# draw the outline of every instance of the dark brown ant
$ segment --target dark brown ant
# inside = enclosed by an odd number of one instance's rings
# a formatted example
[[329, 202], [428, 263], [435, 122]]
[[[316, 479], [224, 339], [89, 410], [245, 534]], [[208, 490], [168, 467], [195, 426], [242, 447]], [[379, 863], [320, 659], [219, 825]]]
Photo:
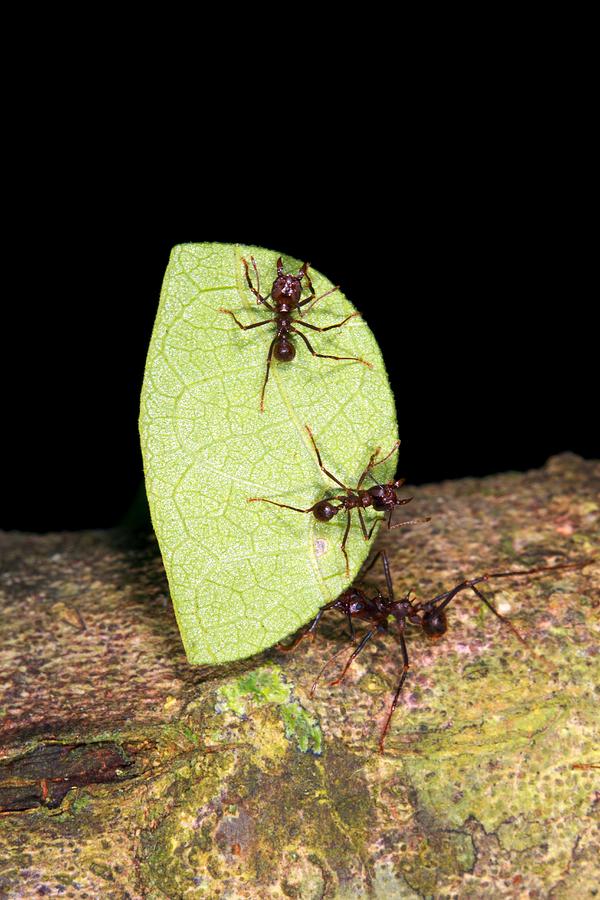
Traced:
[[[278, 645], [283, 652], [291, 651], [306, 637], [314, 638], [317, 627], [324, 613], [332, 609], [340, 610], [347, 617], [352, 641], [354, 637], [353, 617], [365, 621], [371, 626], [348, 658], [339, 676], [329, 684], [333, 686], [342, 682], [352, 663], [376, 633], [389, 631], [390, 620], [396, 625], [399, 636], [403, 663], [401, 675], [379, 740], [379, 751], [384, 752], [385, 738], [409, 669], [409, 660], [404, 633], [407, 624], [420, 627], [429, 638], [438, 639], [448, 630], [446, 608], [460, 592], [470, 589], [513, 634], [524, 646], [529, 645], [509, 620], [500, 614], [492, 603], [486, 598], [477, 585], [495, 579], [531, 575], [564, 569], [577, 568], [588, 564], [590, 560], [515, 571], [484, 574], [473, 579], [462, 581], [450, 590], [440, 594], [427, 602], [417, 602], [411, 599], [409, 591], [400, 601], [395, 599], [387, 553], [382, 549], [373, 559], [364, 574], [371, 569], [378, 559], [382, 558], [388, 596], [383, 596], [379, 590], [374, 597], [369, 597], [360, 589], [353, 587], [347, 590], [337, 599], [322, 607], [313, 621], [287, 646]], [[325, 663], [312, 686], [309, 696], [313, 697], [318, 683], [324, 672], [339, 654], [341, 649]]]
[[[290, 335], [295, 334], [302, 339], [313, 356], [328, 359], [357, 361], [372, 369], [372, 364], [360, 358], [328, 355], [316, 352], [305, 335], [294, 326], [300, 325], [318, 332], [323, 332], [342, 327], [353, 317], [360, 316], [359, 312], [354, 312], [338, 323], [324, 327], [318, 327], [291, 315], [295, 312], [302, 316], [301, 308], [311, 303], [313, 308], [316, 303], [339, 289], [337, 286], [316, 297], [308, 271], [309, 263], [305, 262], [301, 267], [297, 275], [285, 273], [281, 257], [277, 261], [277, 276], [266, 299], [260, 293], [260, 283], [258, 270], [254, 257], [250, 257], [256, 277], [257, 287], [252, 284], [247, 261], [242, 259], [249, 288], [256, 298], [258, 303], [264, 305], [274, 313], [274, 317], [248, 325], [241, 324], [232, 310], [219, 307], [219, 311], [230, 315], [241, 330], [248, 330], [270, 323], [276, 323], [276, 333], [269, 347], [265, 377], [261, 393], [260, 410], [264, 413], [264, 396], [270, 372], [271, 361], [273, 356], [280, 362], [291, 362], [297, 354]], [[310, 295], [301, 301], [302, 279], [306, 279]], [[267, 301], [270, 296], [274, 305]]]
[[[307, 430], [317, 457], [319, 467], [327, 476], [346, 492], [346, 495], [340, 495], [318, 501], [306, 510], [264, 498], [248, 498], [248, 502], [264, 502], [303, 513], [312, 513], [318, 521], [325, 522], [331, 521], [340, 511], [345, 510], [347, 514], [346, 526], [341, 545], [341, 549], [345, 557], [346, 575], [349, 576], [349, 563], [346, 546], [351, 523], [352, 512], [356, 509], [365, 541], [369, 541], [379, 519], [374, 522], [371, 529], [367, 531], [363, 510], [370, 507], [379, 512], [389, 512], [387, 526], [390, 530], [419, 522], [427, 522], [429, 518], [407, 520], [391, 525], [394, 508], [408, 504], [413, 498], [398, 498], [396, 491], [404, 484], [405, 479], [394, 480], [382, 485], [373, 477], [372, 470], [386, 461], [399, 447], [401, 441], [396, 441], [388, 454], [375, 462], [380, 451], [378, 447], [372, 455], [355, 488], [351, 488], [345, 485], [324, 467], [321, 456], [310, 427], [306, 425]], [[376, 485], [367, 489], [361, 487], [367, 475], [371, 477]]]

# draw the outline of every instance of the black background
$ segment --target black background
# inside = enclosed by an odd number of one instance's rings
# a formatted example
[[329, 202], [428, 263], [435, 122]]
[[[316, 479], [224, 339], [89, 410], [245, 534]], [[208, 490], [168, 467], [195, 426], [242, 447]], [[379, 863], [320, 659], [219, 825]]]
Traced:
[[597, 433], [597, 327], [594, 321], [593, 243], [587, 220], [586, 181], [571, 167], [556, 170], [556, 156], [545, 158], [535, 144], [516, 153], [506, 145], [472, 156], [429, 153], [411, 167], [395, 168], [395, 156], [354, 158], [338, 171], [323, 153], [318, 178], [299, 169], [232, 178], [225, 196], [219, 179], [154, 186], [150, 175], [141, 178], [148, 191], [130, 194], [123, 179], [116, 188], [88, 173], [79, 192], [77, 179], [43, 188], [30, 202], [7, 256], [12, 276], [4, 342], [6, 431], [3, 441], [6, 477], [0, 514], [0, 527], [42, 531], [110, 526], [122, 520], [143, 478], [137, 432], [138, 403], [146, 351], [170, 249], [177, 242], [212, 240], [260, 244], [309, 261], [339, 284], [364, 315], [381, 345], [396, 397], [402, 444], [400, 473], [415, 483], [541, 466], [551, 454], [569, 450], [589, 457], [600, 455]]

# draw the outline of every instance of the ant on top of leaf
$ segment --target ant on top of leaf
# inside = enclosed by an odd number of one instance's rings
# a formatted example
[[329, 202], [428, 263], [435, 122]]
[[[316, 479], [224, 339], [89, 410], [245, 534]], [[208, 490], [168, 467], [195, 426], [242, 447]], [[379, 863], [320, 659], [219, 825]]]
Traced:
[[[291, 362], [297, 353], [291, 335], [299, 336], [313, 356], [326, 359], [356, 361], [372, 369], [372, 364], [360, 358], [354, 357], [343, 357], [319, 353], [315, 351], [305, 334], [298, 330], [297, 325], [318, 332], [324, 332], [344, 326], [349, 320], [361, 314], [357, 312], [352, 313], [340, 322], [324, 327], [317, 326], [303, 320], [302, 307], [312, 304], [307, 312], [312, 311], [316, 303], [338, 290], [337, 286], [316, 297], [309, 273], [309, 262], [304, 262], [297, 275], [285, 273], [281, 257], [277, 261], [277, 276], [268, 294], [264, 298], [260, 293], [260, 283], [259, 274], [255, 259], [250, 257], [256, 278], [256, 287], [252, 284], [247, 261], [242, 259], [249, 289], [257, 299], [257, 303], [265, 306], [275, 315], [271, 318], [247, 325], [242, 324], [232, 310], [220, 307], [219, 311], [231, 316], [240, 329], [249, 330], [271, 323], [276, 323], [276, 332], [271, 342], [267, 355], [266, 371], [260, 397], [260, 410], [264, 413], [264, 401], [271, 363], [273, 357], [280, 362]], [[301, 299], [303, 278], [305, 279], [310, 293], [308, 297]], [[300, 318], [294, 318], [296, 312]]]

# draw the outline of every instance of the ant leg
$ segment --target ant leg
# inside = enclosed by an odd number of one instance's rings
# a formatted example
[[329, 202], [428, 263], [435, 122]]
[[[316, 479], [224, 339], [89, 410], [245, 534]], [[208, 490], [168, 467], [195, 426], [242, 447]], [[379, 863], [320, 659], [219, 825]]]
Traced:
[[322, 354], [316, 352], [304, 334], [296, 329], [293, 325], [290, 330], [299, 336], [304, 342], [312, 355], [316, 357], [334, 359], [340, 361], [356, 361], [370, 368], [374, 368], [372, 364], [360, 358], [352, 357], [340, 357], [332, 355]]
[[373, 465], [375, 459], [380, 451], [380, 448], [376, 448], [372, 454], [366, 467], [359, 479], [356, 490], [359, 491], [365, 478], [369, 473]]
[[257, 290], [260, 294], [260, 279], [258, 267], [257, 267], [255, 258], [251, 255], [251, 260], [254, 271], [256, 278], [256, 284]]
[[483, 581], [487, 581], [490, 576], [485, 575], [478, 578], [463, 582], [454, 587], [452, 590], [435, 598], [431, 601], [432, 605], [441, 601], [435, 608], [436, 610], [443, 610], [460, 592], [471, 589], [475, 594], [505, 626], [509, 628], [520, 642], [526, 646], [528, 646], [527, 642], [509, 620], [497, 611], [495, 607], [483, 594], [475, 585]]
[[341, 327], [352, 318], [355, 317], [360, 316], [360, 313], [354, 312], [348, 316], [340, 322], [329, 326], [323, 327], [319, 327], [306, 322], [300, 320], [292, 319], [292, 323], [299, 324], [315, 331], [322, 332]]
[[322, 471], [332, 480], [343, 489], [349, 493], [351, 493], [351, 489], [346, 486], [324, 467], [322, 461], [320, 453], [315, 441], [311, 428], [307, 425], [305, 426], [310, 438], [318, 460], [318, 464]]
[[355, 638], [355, 631], [351, 614], [349, 611], [347, 614], [347, 618], [349, 627], [351, 641], [354, 642]]
[[386, 551], [384, 549], [381, 553], [383, 561], [383, 565], [386, 582], [387, 589], [388, 593], [388, 598], [394, 602], [394, 593], [390, 570], [389, 562]]
[[295, 638], [292, 643], [286, 646], [277, 643], [277, 649], [282, 652], [286, 653], [291, 651], [306, 637], [310, 636], [311, 640], [315, 640], [314, 639], [319, 622], [324, 612], [330, 608], [330, 603], [320, 609], [312, 623], [308, 627], [301, 631], [300, 635]]
[[[384, 462], [397, 450], [401, 443], [398, 439], [395, 443], [391, 451], [384, 457], [376, 462], [375, 461], [381, 449], [377, 447], [371, 456], [369, 461], [359, 480], [357, 487], [359, 491], [366, 476], [371, 474], [372, 469]], [[401, 483], [396, 483], [397, 488], [401, 486]], [[375, 478], [371, 475], [372, 479], [378, 484]]]
[[[362, 573], [361, 580], [374, 566], [381, 556], [382, 560], [383, 566], [389, 600], [394, 601], [394, 593], [388, 557], [385, 550], [380, 550], [375, 555], [371, 561]], [[373, 529], [371, 529], [371, 534]]]
[[341, 545], [341, 549], [344, 555], [345, 559], [346, 573], [346, 577], [349, 577], [350, 572], [348, 556], [346, 550], [346, 544], [350, 528], [351, 522], [351, 510], [347, 509], [347, 521], [345, 530], [343, 538]]
[[499, 613], [495, 607], [483, 594], [477, 587], [471, 585], [471, 589], [476, 595], [493, 613], [502, 623], [508, 627], [523, 645], [528, 646], [528, 643], [510, 621]]
[[[376, 462], [370, 465], [370, 468], [374, 468], [380, 465], [389, 459], [398, 448], [400, 447], [401, 441], [397, 440], [388, 454], [384, 457], [380, 459]], [[397, 484], [397, 488], [401, 486], [401, 484]], [[405, 483], [403, 478], [401, 483]]]
[[330, 682], [329, 686], [335, 686], [343, 681], [348, 670], [354, 660], [362, 651], [368, 642], [379, 629], [377, 628], [373, 628], [366, 633], [348, 659], [340, 675], [334, 681]]
[[298, 275], [298, 279], [306, 278], [307, 283], [311, 294], [314, 296], [314, 290], [310, 276], [308, 272], [310, 265], [309, 261], [305, 261], [300, 268]]
[[379, 752], [384, 753], [384, 741], [389, 728], [392, 716], [396, 708], [403, 685], [409, 669], [409, 662], [406, 644], [403, 632], [401, 630], [400, 635], [401, 648], [403, 657], [403, 670], [397, 687], [391, 705], [384, 727], [379, 740]]
[[346, 649], [345, 644], [329, 658], [324, 664], [321, 668], [315, 680], [312, 685], [309, 695], [311, 699], [314, 697], [318, 683], [326, 670], [337, 657]]
[[308, 272], [310, 265], [309, 261], [305, 261], [302, 265], [299, 270], [298, 275], [299, 280], [305, 278], [310, 292], [310, 296], [303, 302], [310, 302], [314, 298], [315, 294], [311, 278]]
[[[248, 264], [246, 259], [242, 258], [242, 262], [245, 268], [246, 280], [249, 288], [256, 298], [258, 303], [263, 303], [270, 311], [275, 311], [274, 307], [268, 303], [266, 299], [262, 297], [257, 288], [254, 287], [250, 278]], [[259, 278], [258, 271], [254, 257], [251, 257], [252, 264], [257, 278], [257, 283], [259, 288]]]
[[[301, 305], [305, 305], [307, 302], [311, 302], [315, 298], [315, 294], [311, 279], [308, 270], [310, 264], [305, 261], [302, 265], [299, 271], [298, 275], [299, 279], [306, 278], [307, 283], [310, 296], [303, 301]], [[298, 310], [301, 319], [303, 314], [301, 310], [299, 308]]]
[[339, 285], [338, 285], [327, 291], [318, 297], [315, 298], [314, 294], [314, 290], [310, 282], [310, 287], [312, 296], [309, 297], [299, 303], [296, 308], [299, 309], [304, 306], [312, 302], [312, 305], [309, 310], [306, 310], [305, 313], [300, 313], [300, 315], [304, 315], [309, 312], [311, 312], [315, 304], [326, 297], [330, 295], [339, 289]]
[[303, 513], [310, 513], [314, 511], [316, 504], [311, 507], [307, 509], [298, 508], [288, 505], [284, 504], [265, 498], [259, 498], [253, 497], [251, 498], [247, 498], [247, 502], [265, 502], [283, 508], [289, 509]]
[[432, 604], [440, 603], [435, 610], [443, 610], [456, 596], [460, 592], [470, 588], [475, 594], [492, 612], [501, 622], [509, 628], [522, 643], [528, 646], [528, 644], [509, 620], [499, 613], [495, 607], [475, 585], [489, 581], [493, 579], [527, 575], [541, 574], [545, 572], [569, 569], [580, 568], [588, 564], [591, 560], [584, 560], [576, 563], [568, 563], [551, 566], [537, 567], [527, 570], [518, 570], [510, 572], [492, 573], [486, 574], [470, 580], [462, 582], [450, 591], [438, 596], [431, 601]]
[[245, 325], [240, 322], [232, 311], [228, 309], [222, 308], [218, 308], [219, 312], [230, 314], [240, 329], [247, 330], [255, 328], [263, 325], [269, 323], [275, 322], [277, 320], [274, 318], [260, 321], [249, 325]]
[[277, 334], [273, 339], [270, 345], [268, 353], [267, 360], [266, 372], [261, 394], [260, 407], [260, 411], [264, 413], [264, 400], [267, 383], [269, 378], [272, 356], [274, 347], [277, 340]]
[[368, 534], [369, 540], [370, 540], [376, 526], [382, 519], [377, 518], [369, 531], [369, 536]]
[[364, 518], [363, 510], [359, 507], [357, 510], [360, 523], [363, 534], [365, 541], [369, 541], [369, 534], [367, 531]]
[[367, 574], [374, 566], [378, 560], [382, 555], [385, 555], [387, 560], [387, 555], [384, 550], [383, 550], [376, 553], [371, 561], [362, 573], [363, 576]]

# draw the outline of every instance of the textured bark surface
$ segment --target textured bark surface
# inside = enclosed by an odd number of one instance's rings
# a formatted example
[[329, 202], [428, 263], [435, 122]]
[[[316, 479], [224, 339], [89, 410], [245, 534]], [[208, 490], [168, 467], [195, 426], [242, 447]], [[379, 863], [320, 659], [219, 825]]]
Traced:
[[[215, 670], [189, 666], [183, 654], [155, 541], [106, 532], [39, 536], [6, 533], [0, 539], [2, 570], [0, 586], [0, 895], [121, 898], [238, 897], [532, 897], [577, 898], [596, 895], [599, 880], [598, 781], [598, 620], [600, 565], [503, 583], [494, 600], [531, 643], [528, 651], [474, 598], [463, 594], [450, 611], [450, 632], [437, 643], [411, 631], [409, 679], [382, 756], [376, 742], [399, 670], [399, 648], [392, 635], [376, 640], [358, 659], [345, 684], [331, 688], [324, 681], [313, 701], [307, 693], [323, 662], [346, 641], [343, 621], [333, 612], [314, 643], [305, 642], [290, 656], [272, 650], [244, 663]], [[567, 455], [552, 459], [542, 471], [426, 486], [415, 491], [414, 513], [434, 517], [429, 527], [384, 534], [379, 542], [390, 551], [398, 595], [412, 587], [422, 599], [478, 574], [600, 555], [600, 465]]]

